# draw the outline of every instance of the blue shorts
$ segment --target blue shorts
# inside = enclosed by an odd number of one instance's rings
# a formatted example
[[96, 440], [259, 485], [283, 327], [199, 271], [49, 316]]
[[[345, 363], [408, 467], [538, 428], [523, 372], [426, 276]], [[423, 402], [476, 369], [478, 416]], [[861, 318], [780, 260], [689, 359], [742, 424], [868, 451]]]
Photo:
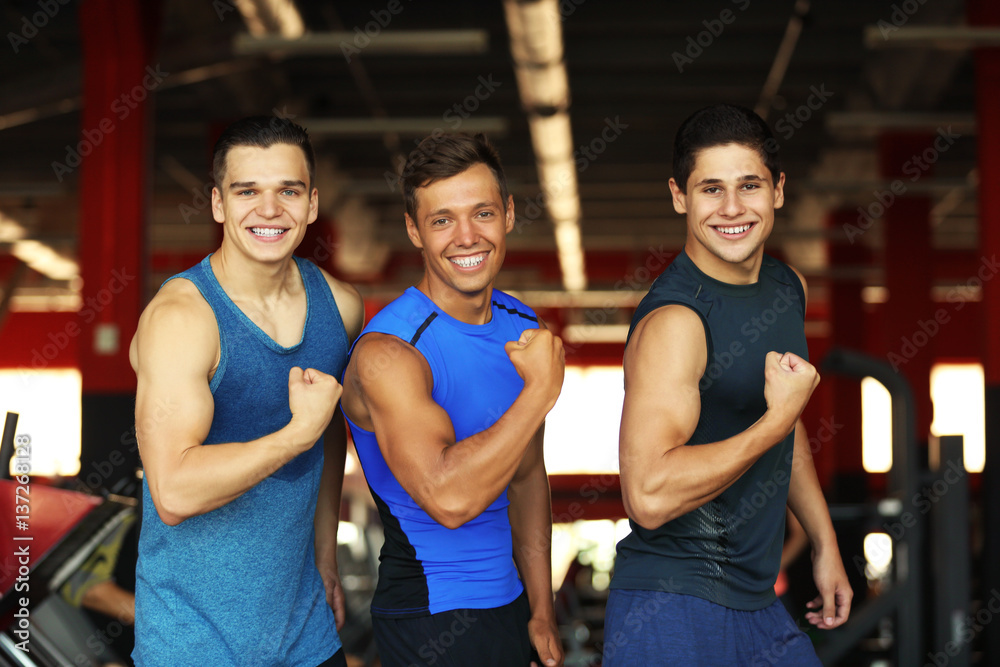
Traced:
[[602, 667], [633, 667], [637, 665], [679, 665], [697, 667], [771, 667], [779, 665], [793, 667], [821, 667], [810, 639], [797, 627], [779, 600], [766, 608], [755, 611], [733, 610], [693, 596], [658, 591], [613, 589], [607, 603]]

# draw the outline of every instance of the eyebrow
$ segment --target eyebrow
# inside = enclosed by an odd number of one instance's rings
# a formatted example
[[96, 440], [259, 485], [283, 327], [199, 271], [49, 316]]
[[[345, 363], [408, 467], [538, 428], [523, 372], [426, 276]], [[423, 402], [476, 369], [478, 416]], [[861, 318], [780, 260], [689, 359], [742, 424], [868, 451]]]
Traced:
[[[443, 215], [448, 215], [454, 213], [451, 209], [445, 207], [429, 212], [425, 218], [431, 218]], [[497, 208], [497, 204], [495, 202], [486, 201], [475, 204], [471, 208], [474, 210], [480, 210], [484, 208]]]
[[[242, 182], [233, 182], [229, 187], [230, 190], [234, 190], [257, 187], [257, 182], [253, 181], [244, 181]], [[280, 187], [294, 187], [296, 186], [304, 188], [306, 187], [305, 183], [300, 180], [284, 180], [279, 183]]]
[[[706, 178], [694, 184], [695, 187], [706, 185], [711, 185], [722, 184], [724, 183], [723, 179], [713, 178]], [[754, 174], [742, 175], [737, 180], [737, 182], [766, 181], [767, 179]]]

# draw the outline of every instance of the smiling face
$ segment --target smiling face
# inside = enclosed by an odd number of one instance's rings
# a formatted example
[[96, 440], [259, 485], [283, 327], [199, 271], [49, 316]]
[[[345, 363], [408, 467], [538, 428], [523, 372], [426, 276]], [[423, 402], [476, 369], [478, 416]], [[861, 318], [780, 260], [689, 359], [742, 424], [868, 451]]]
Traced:
[[308, 169], [303, 151], [295, 146], [279, 143], [265, 149], [251, 146], [238, 146], [231, 149], [227, 157], [226, 173], [221, 186], [212, 190], [213, 219], [224, 225], [223, 248], [258, 261], [271, 262], [287, 260], [305, 235], [306, 227], [318, 217], [318, 195], [315, 188], [310, 191]]
[[687, 236], [685, 250], [698, 267], [707, 274], [723, 282], [738, 283], [756, 282], [763, 253], [763, 244], [773, 229], [774, 210], [783, 206], [783, 172], [777, 184], [772, 183], [771, 175], [757, 150], [738, 144], [727, 144], [704, 149], [698, 152], [684, 193], [672, 178], [670, 184], [675, 210], [687, 216]]
[[515, 219], [512, 196], [505, 209], [497, 182], [491, 170], [484, 164], [476, 164], [463, 172], [417, 189], [416, 219], [405, 216], [408, 236], [416, 247], [422, 249], [425, 263], [425, 274], [418, 287], [449, 314], [465, 320], [453, 310], [460, 311], [466, 307], [458, 304], [488, 307], [493, 283], [504, 259], [506, 235], [513, 227]]

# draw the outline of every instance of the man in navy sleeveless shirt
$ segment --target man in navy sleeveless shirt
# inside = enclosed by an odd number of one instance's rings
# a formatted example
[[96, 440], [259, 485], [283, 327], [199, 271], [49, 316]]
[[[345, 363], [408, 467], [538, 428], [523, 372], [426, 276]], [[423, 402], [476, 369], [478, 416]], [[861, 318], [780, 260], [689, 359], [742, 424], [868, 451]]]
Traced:
[[623, 497], [633, 532], [619, 543], [605, 626], [604, 665], [819, 665], [811, 644], [775, 597], [773, 587], [779, 566], [786, 504], [803, 525], [812, 543], [815, 581], [819, 592], [805, 617], [819, 629], [835, 628], [847, 620], [852, 596], [832, 526], [799, 417], [820, 377], [808, 361], [804, 334], [805, 282], [797, 271], [763, 253], [763, 245], [774, 225], [774, 210], [782, 205], [784, 181], [770, 129], [752, 110], [718, 104], [696, 112], [682, 124], [675, 140], [671, 189], [675, 210], [688, 220], [684, 250], [653, 285], [634, 315], [624, 356], [625, 398], [620, 436], [620, 463]]
[[542, 449], [542, 424], [561, 390], [564, 362], [561, 341], [541, 326], [531, 309], [493, 286], [505, 254], [505, 236], [514, 227], [514, 208], [496, 152], [483, 135], [430, 136], [414, 150], [402, 174], [407, 235], [424, 256], [423, 279], [380, 312], [365, 329], [352, 352], [344, 380], [343, 408], [385, 530], [378, 585], [372, 604], [373, 628], [382, 666], [391, 667], [418, 665], [528, 667], [533, 646], [542, 665], [562, 665], [562, 653], [554, 614], [550, 567], [551, 507]]
[[336, 629], [344, 621], [344, 600], [337, 573], [336, 537], [347, 435], [341, 417], [330, 422], [342, 390], [337, 380], [346, 362], [347, 350], [363, 324], [363, 305], [357, 291], [292, 253], [317, 215], [318, 193], [313, 184], [314, 159], [307, 134], [301, 127], [280, 118], [257, 117], [240, 120], [225, 130], [215, 146], [212, 215], [224, 227], [221, 247], [198, 265], [166, 282], [142, 314], [130, 352], [137, 378], [136, 425], [144, 472], [144, 502], [137, 571], [135, 660], [137, 665], [284, 665], [300, 667], [346, 664]]

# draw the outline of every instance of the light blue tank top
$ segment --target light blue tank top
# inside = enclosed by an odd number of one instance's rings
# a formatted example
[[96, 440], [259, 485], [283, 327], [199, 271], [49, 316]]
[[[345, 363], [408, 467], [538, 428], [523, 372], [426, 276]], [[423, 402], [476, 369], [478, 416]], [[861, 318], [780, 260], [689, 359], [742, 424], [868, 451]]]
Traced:
[[[322, 440], [229, 504], [171, 527], [163, 523], [155, 510], [147, 483], [143, 481], [143, 514], [136, 582], [136, 643], [133, 655], [137, 665], [172, 667], [202, 665], [216, 667], [253, 665], [314, 667], [332, 656], [341, 646], [314, 557], [314, 516], [323, 462]], [[204, 445], [249, 441], [277, 431], [290, 421], [287, 384], [290, 367], [315, 368], [339, 378], [346, 362], [347, 335], [332, 293], [320, 270], [307, 261], [294, 257], [306, 289], [307, 316], [301, 341], [288, 348], [279, 345], [252, 322], [226, 295], [213, 273], [208, 256], [196, 266], [172, 278], [186, 278], [195, 284], [215, 313], [220, 335], [221, 359], [209, 386], [214, 398], [214, 418]]]

